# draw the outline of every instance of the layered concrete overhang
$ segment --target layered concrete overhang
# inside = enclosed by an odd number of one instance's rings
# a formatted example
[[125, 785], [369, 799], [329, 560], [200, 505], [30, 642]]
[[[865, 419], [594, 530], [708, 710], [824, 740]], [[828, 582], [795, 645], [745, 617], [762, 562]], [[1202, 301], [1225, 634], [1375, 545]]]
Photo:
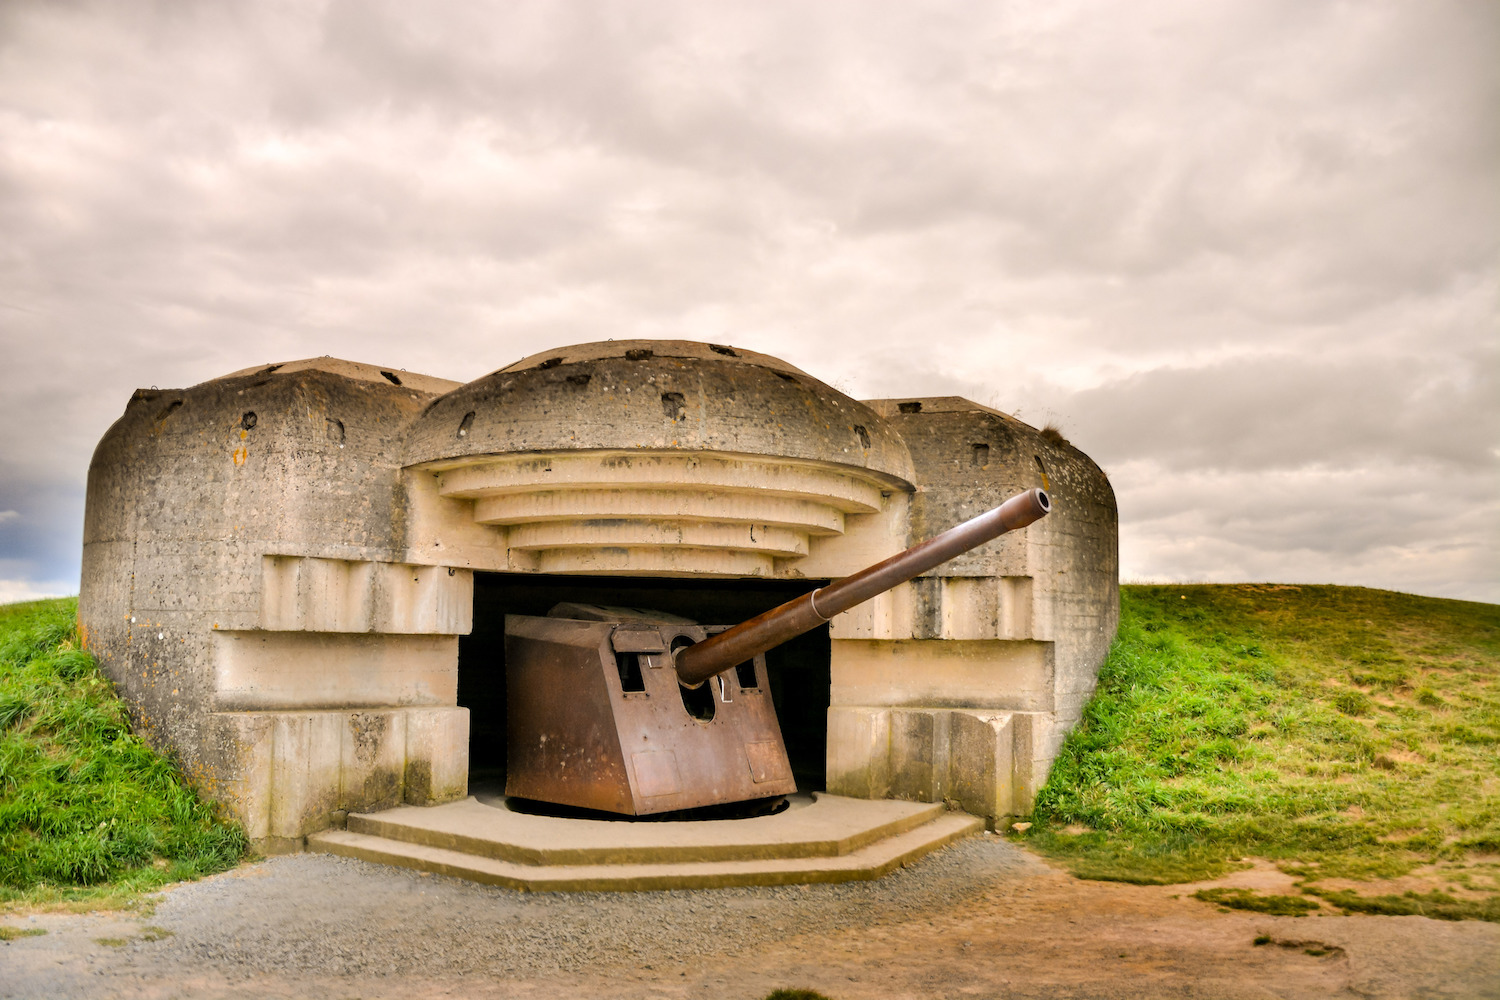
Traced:
[[484, 568], [551, 573], [697, 574], [733, 577], [770, 576], [810, 554], [813, 539], [844, 534], [847, 516], [877, 513], [891, 492], [912, 493], [912, 464], [904, 443], [873, 410], [777, 359], [726, 346], [679, 342], [620, 341], [581, 345], [532, 356], [433, 399], [413, 425], [404, 461], [409, 472], [432, 474], [438, 498], [469, 502], [472, 521], [492, 529], [493, 544], [508, 551], [504, 567], [491, 559]]

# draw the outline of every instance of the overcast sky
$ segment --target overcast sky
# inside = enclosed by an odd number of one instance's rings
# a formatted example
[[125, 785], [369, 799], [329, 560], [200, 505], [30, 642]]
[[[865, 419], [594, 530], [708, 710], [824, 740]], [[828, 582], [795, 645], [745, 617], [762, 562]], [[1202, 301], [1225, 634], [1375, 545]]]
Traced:
[[466, 381], [550, 346], [632, 336], [714, 340], [777, 355], [856, 397], [959, 394], [1060, 430], [1107, 471], [1119, 497], [1124, 580], [1339, 582], [1500, 603], [1500, 5], [1490, 0], [890, 3], [858, 2], [253, 3], [3, 1], [0, 32], [0, 601], [77, 591], [85, 471], [92, 448], [138, 386], [187, 386], [249, 365], [327, 354]]

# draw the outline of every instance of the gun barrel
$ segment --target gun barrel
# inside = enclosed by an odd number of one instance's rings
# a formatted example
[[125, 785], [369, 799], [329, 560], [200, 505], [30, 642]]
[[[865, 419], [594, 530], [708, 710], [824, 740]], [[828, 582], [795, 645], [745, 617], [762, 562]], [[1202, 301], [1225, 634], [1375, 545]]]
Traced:
[[804, 595], [678, 652], [674, 664], [681, 683], [694, 686], [820, 625], [840, 613], [1007, 532], [1021, 528], [1045, 516], [1052, 509], [1047, 493], [1040, 489], [1032, 489], [1011, 498], [995, 508], [873, 566]]

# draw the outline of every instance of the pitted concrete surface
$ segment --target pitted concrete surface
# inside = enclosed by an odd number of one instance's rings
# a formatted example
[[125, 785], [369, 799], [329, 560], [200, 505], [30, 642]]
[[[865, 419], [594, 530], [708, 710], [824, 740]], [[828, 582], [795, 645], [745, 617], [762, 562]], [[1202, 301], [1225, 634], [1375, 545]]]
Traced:
[[1149, 998], [1500, 997], [1500, 924], [1442, 922], [1413, 917], [1279, 917], [1219, 911], [1184, 895], [1181, 887], [1145, 887], [1076, 881], [992, 835], [970, 839], [876, 883], [628, 894], [524, 894], [326, 856], [305, 855], [276, 858], [163, 893], [154, 913], [145, 917], [41, 915], [0, 917], [6, 925], [45, 928], [49, 933], [0, 945], [0, 997], [609, 997], [762, 997], [778, 987], [812, 988], [838, 1000], [895, 997]]

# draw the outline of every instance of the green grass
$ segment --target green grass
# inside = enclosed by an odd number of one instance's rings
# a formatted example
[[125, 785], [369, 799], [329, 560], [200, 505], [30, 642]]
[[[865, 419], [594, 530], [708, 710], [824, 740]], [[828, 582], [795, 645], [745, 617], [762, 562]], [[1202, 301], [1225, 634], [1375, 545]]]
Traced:
[[1420, 869], [1481, 893], [1500, 892], [1500, 737], [1500, 606], [1332, 586], [1124, 586], [1120, 632], [1081, 723], [1068, 738], [1034, 809], [1026, 842], [1085, 877], [1165, 884], [1218, 877], [1251, 856], [1267, 858], [1306, 880], [1394, 878]]
[[1351, 890], [1327, 890], [1314, 887], [1309, 891], [1345, 911], [1389, 915], [1421, 915], [1439, 919], [1455, 920], [1476, 919], [1500, 922], [1500, 894], [1482, 899], [1458, 899], [1449, 894], [1438, 891], [1423, 893], [1409, 891], [1401, 894], [1363, 895]]
[[122, 705], [88, 653], [78, 646], [75, 599], [0, 606], [0, 905], [55, 905], [121, 906], [139, 900], [140, 893], [171, 881], [193, 878], [233, 866], [246, 851], [246, 839], [239, 827], [221, 820], [187, 785], [176, 767], [132, 733]]
[[1194, 893], [1195, 898], [1229, 908], [1268, 913], [1275, 915], [1303, 916], [1320, 908], [1318, 903], [1303, 896], [1277, 894], [1261, 895], [1245, 889], [1219, 887], [1200, 890]]
[[21, 928], [10, 926], [0, 925], [0, 942], [17, 940], [25, 937], [42, 936], [48, 932], [45, 928]]

